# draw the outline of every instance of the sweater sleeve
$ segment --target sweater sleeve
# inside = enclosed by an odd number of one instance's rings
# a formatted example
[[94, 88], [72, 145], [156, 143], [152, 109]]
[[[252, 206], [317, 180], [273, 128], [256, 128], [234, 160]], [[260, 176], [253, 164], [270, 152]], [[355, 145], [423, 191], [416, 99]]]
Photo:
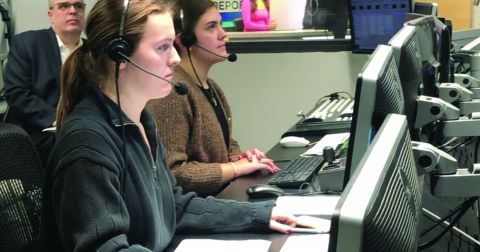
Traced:
[[268, 201], [252, 203], [248, 202], [240, 202], [231, 200], [219, 199], [212, 197], [203, 198], [195, 197], [190, 200], [188, 205], [183, 208], [179, 208], [177, 212], [181, 217], [177, 227], [177, 232], [186, 232], [195, 234], [210, 233], [227, 233], [250, 232], [269, 232], [269, 221], [272, 209], [274, 205], [274, 201]]
[[242, 0], [241, 10], [242, 18], [244, 26], [244, 31], [269, 31], [269, 20], [256, 20], [252, 15], [252, 13], [251, 8], [252, 10], [251, 1], [249, 0], [244, 0], [243, 2]]
[[218, 192], [222, 185], [221, 178], [221, 168], [219, 163], [210, 163], [198, 161], [204, 157], [194, 156], [195, 151], [194, 149], [198, 147], [194, 139], [191, 138], [191, 129], [194, 122], [192, 107], [189, 101], [189, 95], [181, 96], [175, 93], [173, 93], [164, 98], [150, 101], [146, 106], [156, 120], [159, 135], [162, 142], [166, 146], [168, 156], [167, 165], [171, 170], [175, 177], [179, 185], [183, 187], [185, 191], [194, 191], [201, 195], [212, 194]]

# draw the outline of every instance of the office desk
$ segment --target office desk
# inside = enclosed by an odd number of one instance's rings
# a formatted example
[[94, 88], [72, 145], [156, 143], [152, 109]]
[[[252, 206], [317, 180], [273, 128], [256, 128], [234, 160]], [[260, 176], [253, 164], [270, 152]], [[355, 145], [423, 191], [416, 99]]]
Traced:
[[[176, 235], [169, 246], [166, 251], [174, 251], [183, 239], [210, 239], [233, 240], [239, 240], [258, 239], [269, 240], [271, 244], [268, 252], [279, 252], [289, 235], [282, 234], [272, 231], [272, 233], [264, 234], [253, 233], [233, 234], [219, 234], [197, 235]], [[230, 199], [241, 201], [250, 201], [252, 202], [269, 199], [261, 199], [249, 200], [246, 191], [249, 186], [257, 184], [266, 184], [272, 175], [264, 172], [256, 172], [256, 173], [246, 176], [239, 177], [230, 183], [222, 192], [217, 195], [217, 198]], [[288, 161], [297, 158], [302, 153], [306, 151], [309, 147], [285, 148], [277, 144], [273, 148], [266, 153], [266, 155], [274, 160], [279, 160], [276, 163], [280, 168], [285, 167], [288, 163]], [[311, 140], [315, 141], [321, 137], [312, 137]], [[312, 245], [315, 241], [312, 236]]]

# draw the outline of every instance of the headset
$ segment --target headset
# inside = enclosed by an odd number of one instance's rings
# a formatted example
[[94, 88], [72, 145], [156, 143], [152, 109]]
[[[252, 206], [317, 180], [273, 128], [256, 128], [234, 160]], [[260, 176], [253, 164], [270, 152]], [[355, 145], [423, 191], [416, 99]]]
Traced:
[[[181, 95], [184, 95], [188, 93], [188, 89], [186, 85], [182, 83], [175, 83], [148, 70], [144, 67], [136, 63], [132, 60], [129, 57], [133, 51], [133, 47], [130, 43], [126, 38], [124, 34], [126, 18], [129, 4], [130, 0], [124, 0], [123, 8], [122, 12], [120, 25], [119, 32], [118, 36], [114, 38], [107, 44], [106, 51], [109, 57], [117, 64], [116, 69], [116, 75], [118, 75], [118, 68], [120, 63], [126, 61], [132, 64], [133, 66], [146, 73], [171, 84], [176, 92]], [[118, 76], [116, 78], [118, 82]]]
[[110, 41], [107, 46], [107, 53], [110, 58], [115, 62], [119, 63], [125, 60], [125, 56], [130, 56], [133, 50], [129, 42], [125, 39], [124, 35], [125, 23], [129, 4], [129, 0], [124, 0], [123, 8], [122, 12], [119, 32], [118, 36]]
[[180, 19], [182, 30], [181, 34], [180, 35], [180, 40], [182, 44], [183, 45], [188, 48], [192, 47], [196, 42], [197, 40], [195, 33], [189, 29], [187, 31], [185, 28], [184, 20], [184, 16], [183, 9], [180, 9], [179, 17]]
[[180, 43], [188, 49], [194, 46], [202, 50], [207, 52], [220, 58], [226, 59], [230, 62], [234, 62], [238, 59], [235, 53], [231, 53], [226, 56], [220, 55], [209, 50], [197, 44], [196, 45], [197, 39], [194, 31], [190, 29], [186, 29], [186, 27], [184, 21], [184, 14], [183, 9], [182, 7], [179, 11], [179, 15], [181, 26], [182, 31], [180, 34]]

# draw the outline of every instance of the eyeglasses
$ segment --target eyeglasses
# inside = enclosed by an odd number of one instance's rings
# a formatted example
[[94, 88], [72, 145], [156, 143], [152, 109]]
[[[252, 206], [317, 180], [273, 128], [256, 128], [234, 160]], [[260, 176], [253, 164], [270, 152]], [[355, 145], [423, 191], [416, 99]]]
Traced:
[[81, 11], [83, 11], [85, 8], [86, 4], [81, 2], [70, 3], [68, 2], [61, 2], [59, 3], [55, 4], [49, 8], [52, 9], [56, 6], [57, 6], [59, 10], [64, 11], [68, 10], [72, 5], [76, 10]]

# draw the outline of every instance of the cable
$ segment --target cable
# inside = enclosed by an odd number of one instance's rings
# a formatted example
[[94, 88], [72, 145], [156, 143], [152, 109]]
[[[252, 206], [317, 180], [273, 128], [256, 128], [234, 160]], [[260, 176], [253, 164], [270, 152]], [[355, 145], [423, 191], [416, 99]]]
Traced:
[[196, 77], [199, 82], [199, 86], [200, 84], [203, 88], [203, 84], [194, 66], [191, 56], [190, 50], [187, 50], [187, 52], [190, 64]]
[[429, 232], [434, 228], [442, 223], [456, 213], [461, 210], [462, 210], [465, 204], [468, 200], [466, 200], [460, 204], [449, 213], [445, 216], [438, 220], [432, 225], [421, 232], [420, 237], [422, 237]]
[[[326, 98], [329, 98], [330, 100], [341, 99], [353, 99], [353, 97], [347, 92], [342, 91], [338, 92], [335, 92], [328, 95], [322, 96], [324, 97], [319, 98], [315, 104], [315, 106], [318, 106], [321, 102], [323, 100]], [[348, 97], [338, 95], [341, 94], [346, 94]]]
[[434, 244], [444, 236], [447, 232], [453, 228], [453, 227], [460, 219], [473, 204], [477, 201], [478, 197], [471, 197], [463, 203], [461, 205], [460, 212], [456, 215], [452, 221], [442, 232], [432, 239], [418, 246], [418, 251], [423, 250], [433, 245]]
[[127, 165], [126, 158], [126, 134], [125, 127], [123, 122], [122, 115], [121, 105], [119, 91], [119, 79], [120, 61], [116, 61], [115, 74], [115, 87], [118, 105], [117, 114], [122, 131], [123, 144], [122, 149], [122, 154], [125, 170], [124, 168], [123, 181], [122, 180], [123, 187], [123, 197], [125, 200], [126, 196], [126, 181]]
[[459, 143], [451, 147], [447, 150], [445, 150], [445, 152], [450, 153], [454, 151], [459, 147], [463, 145], [468, 145], [472, 143], [479, 138], [477, 137], [473, 137], [471, 138], [467, 138], [466, 140]]

